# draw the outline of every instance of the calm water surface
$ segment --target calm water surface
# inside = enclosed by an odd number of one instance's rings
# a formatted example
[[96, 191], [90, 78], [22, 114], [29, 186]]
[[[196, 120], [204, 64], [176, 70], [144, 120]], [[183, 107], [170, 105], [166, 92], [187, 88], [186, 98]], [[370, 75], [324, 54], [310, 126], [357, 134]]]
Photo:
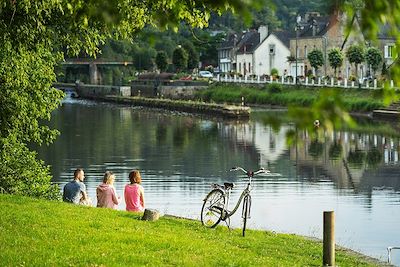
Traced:
[[[329, 134], [321, 133], [312, 137], [305, 131], [297, 131], [298, 141], [289, 146], [286, 141], [286, 132], [295, 128], [289, 124], [284, 124], [279, 127], [269, 125], [263, 118], [269, 115], [280, 116], [284, 113], [258, 113], [248, 122], [227, 121], [156, 110], [152, 110], [85, 101], [66, 99], [59, 110], [54, 113], [51, 125], [62, 132], [54, 144], [38, 149], [39, 155], [46, 163], [51, 165], [54, 179], [61, 187], [72, 178], [73, 171], [78, 167], [84, 167], [86, 174], [86, 183], [90, 197], [95, 200], [95, 187], [101, 183], [104, 170], [113, 171], [117, 177], [115, 187], [122, 197], [124, 185], [128, 183], [128, 173], [134, 169], [141, 169], [145, 191], [146, 206], [165, 213], [199, 219], [203, 198], [210, 189], [210, 183], [231, 181], [237, 184], [232, 200], [236, 200], [246, 183], [239, 174], [226, 171], [236, 165], [251, 169], [266, 167], [283, 175], [279, 177], [257, 177], [254, 186], [250, 228], [305, 235], [322, 239], [322, 212], [334, 209], [336, 217], [336, 239], [338, 244], [383, 260], [387, 259], [386, 247], [400, 245], [400, 185], [399, 140], [386, 125], [366, 121], [366, 126], [370, 125], [387, 133], [342, 131]], [[239, 212], [232, 219], [232, 224], [238, 228], [242, 224]], [[400, 251], [393, 251], [395, 264], [400, 264]], [[123, 202], [118, 208], [126, 209]]]

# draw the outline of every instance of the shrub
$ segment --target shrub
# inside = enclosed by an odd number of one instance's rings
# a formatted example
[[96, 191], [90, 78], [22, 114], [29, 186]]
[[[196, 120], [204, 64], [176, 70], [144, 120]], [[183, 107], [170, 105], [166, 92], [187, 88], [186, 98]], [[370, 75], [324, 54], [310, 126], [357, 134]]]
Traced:
[[12, 138], [7, 139], [3, 138], [0, 141], [1, 152], [0, 157], [2, 164], [0, 164], [0, 192], [5, 193], [55, 200], [59, 200], [61, 197], [60, 191], [57, 185], [51, 183], [51, 177], [49, 167], [44, 165], [43, 161], [36, 159], [36, 152], [30, 151], [25, 144], [20, 143]]
[[278, 76], [278, 74], [279, 74], [277, 69], [276, 68], [272, 68], [271, 71], [271, 76]]
[[277, 83], [272, 83], [267, 85], [267, 91], [272, 94], [279, 93], [283, 92], [282, 91], [282, 87], [281, 84]]

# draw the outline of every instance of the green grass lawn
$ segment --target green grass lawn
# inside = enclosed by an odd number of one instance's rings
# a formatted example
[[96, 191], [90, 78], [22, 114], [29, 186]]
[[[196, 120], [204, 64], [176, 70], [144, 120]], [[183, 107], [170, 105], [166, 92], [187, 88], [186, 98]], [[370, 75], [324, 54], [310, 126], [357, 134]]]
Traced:
[[[209, 89], [197, 92], [196, 97], [206, 101], [213, 101], [219, 103], [226, 102], [240, 104], [243, 96], [247, 104], [267, 104], [285, 106], [294, 105], [307, 107], [317, 100], [321, 92], [325, 91], [330, 88], [316, 87], [311, 88], [288, 86], [277, 84], [270, 84], [262, 87], [255, 86], [226, 85], [218, 83], [209, 87]], [[384, 107], [383, 101], [381, 96], [382, 90], [352, 89], [345, 89], [334, 89], [339, 91], [343, 99], [344, 106], [350, 111], [370, 111]]]
[[[140, 221], [140, 214], [105, 209], [76, 206], [70, 204], [40, 200], [30, 198], [0, 194], [0, 266], [7, 266], [182, 266], [322, 266], [322, 244], [299, 236], [262, 231], [248, 230], [245, 238], [241, 237], [240, 230], [229, 231], [225, 226], [214, 229], [206, 229], [197, 221], [165, 217], [155, 222]], [[378, 266], [377, 264], [352, 253], [341, 250], [336, 253], [337, 266]]]

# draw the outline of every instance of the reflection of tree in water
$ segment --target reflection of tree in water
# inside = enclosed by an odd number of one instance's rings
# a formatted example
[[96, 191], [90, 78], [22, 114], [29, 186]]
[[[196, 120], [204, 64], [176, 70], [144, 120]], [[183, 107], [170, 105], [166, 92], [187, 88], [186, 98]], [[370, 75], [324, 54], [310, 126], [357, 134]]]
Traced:
[[347, 159], [348, 163], [353, 167], [357, 168], [361, 168], [362, 167], [365, 160], [366, 155], [364, 151], [357, 149], [353, 150], [350, 150], [348, 154]]
[[322, 155], [323, 149], [323, 144], [318, 141], [319, 140], [315, 140], [311, 142], [309, 148], [309, 154], [315, 158], [316, 158]]
[[342, 145], [335, 140], [334, 143], [331, 144], [329, 148], [329, 158], [332, 159], [337, 159], [341, 157], [343, 149]]
[[382, 158], [382, 154], [376, 147], [372, 147], [367, 153], [366, 157], [366, 161], [370, 167], [376, 168], [381, 162]]
[[159, 145], [165, 144], [166, 143], [167, 135], [167, 125], [165, 124], [159, 123], [161, 124], [157, 124], [156, 133], [156, 139]]

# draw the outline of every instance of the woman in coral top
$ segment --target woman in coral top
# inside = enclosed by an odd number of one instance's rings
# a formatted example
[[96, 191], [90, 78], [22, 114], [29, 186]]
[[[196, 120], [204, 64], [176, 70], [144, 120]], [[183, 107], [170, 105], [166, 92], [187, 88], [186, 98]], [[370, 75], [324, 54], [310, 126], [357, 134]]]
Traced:
[[115, 179], [115, 175], [110, 171], [106, 171], [104, 175], [103, 182], [103, 183], [99, 185], [96, 189], [97, 201], [97, 207], [102, 207], [116, 209], [119, 203], [119, 197], [116, 193], [116, 191], [113, 185]]
[[129, 176], [130, 184], [127, 184], [125, 187], [124, 193], [126, 205], [126, 209], [127, 211], [138, 212], [142, 212], [144, 209], [144, 190], [142, 186], [140, 185], [141, 181], [141, 176], [139, 171], [137, 170], [133, 170], [135, 171], [130, 172]]

